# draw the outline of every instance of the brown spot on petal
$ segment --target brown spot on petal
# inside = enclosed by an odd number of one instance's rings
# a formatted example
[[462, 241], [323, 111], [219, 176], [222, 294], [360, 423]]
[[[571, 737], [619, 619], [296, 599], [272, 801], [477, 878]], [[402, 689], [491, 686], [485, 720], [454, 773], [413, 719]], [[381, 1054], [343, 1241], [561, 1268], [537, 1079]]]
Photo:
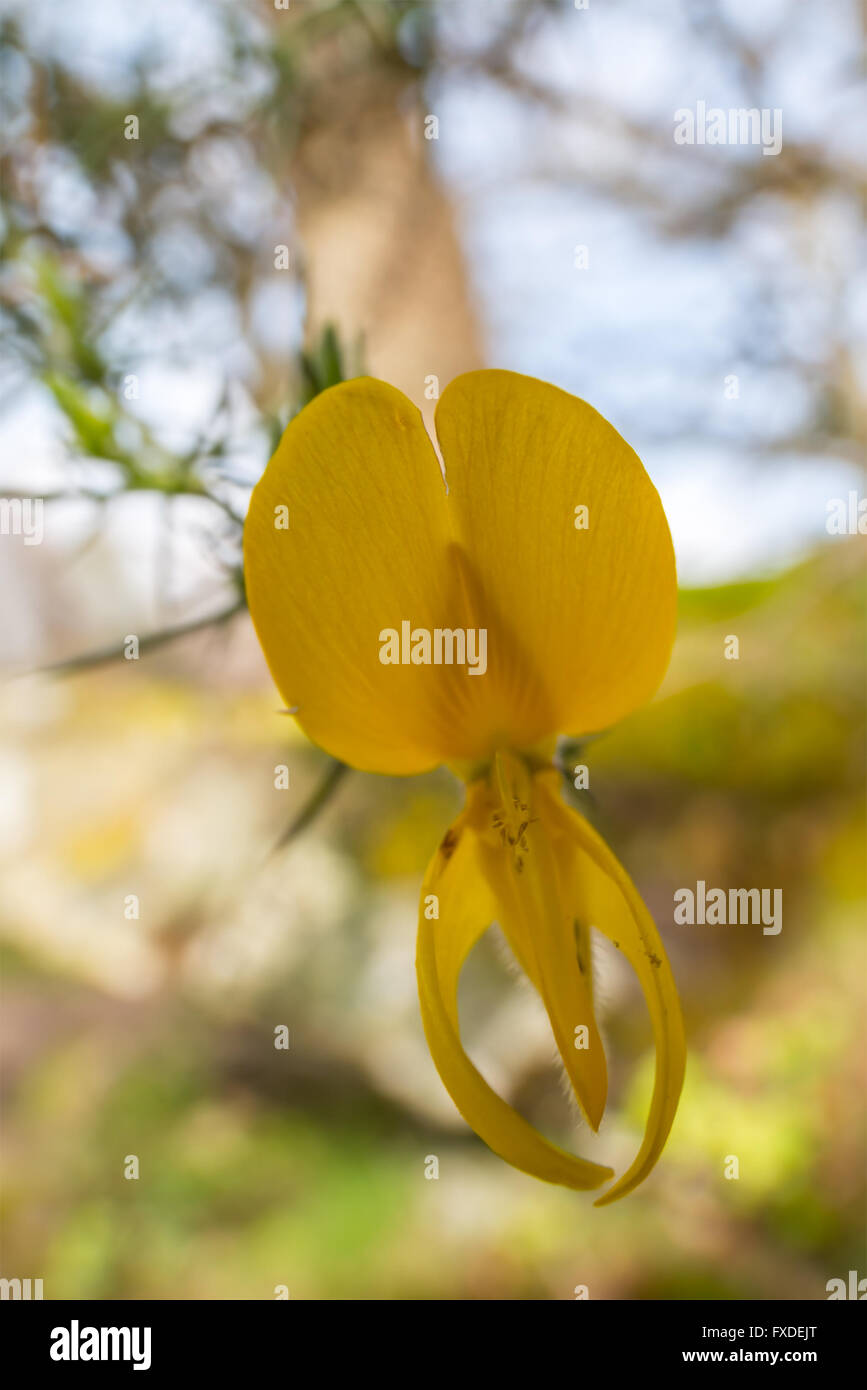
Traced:
[[450, 859], [458, 843], [461, 833], [451, 826], [443, 838], [439, 847], [440, 852], [445, 859]]

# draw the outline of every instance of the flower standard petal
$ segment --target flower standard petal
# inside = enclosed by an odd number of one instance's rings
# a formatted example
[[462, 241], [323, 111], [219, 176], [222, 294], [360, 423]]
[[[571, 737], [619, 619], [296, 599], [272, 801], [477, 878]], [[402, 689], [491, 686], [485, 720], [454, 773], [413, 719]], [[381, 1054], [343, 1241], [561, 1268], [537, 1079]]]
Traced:
[[401, 623], [429, 630], [454, 622], [453, 578], [443, 563], [449, 541], [445, 488], [437, 459], [417, 409], [398, 390], [369, 377], [332, 387], [313, 400], [289, 425], [252, 496], [243, 542], [247, 595], [255, 628], [277, 686], [307, 735], [331, 754], [363, 770], [409, 774], [429, 769], [455, 753], [450, 690], [467, 675], [454, 667], [382, 662], [384, 629], [402, 636]]
[[[675, 628], [676, 574], [670, 534], [659, 497], [636, 454], [602, 416], [582, 400], [543, 382], [506, 371], [480, 371], [456, 378], [445, 390], [437, 406], [436, 427], [445, 463], [452, 528], [478, 578], [489, 628], [488, 700], [504, 727], [501, 746], [526, 749], [548, 733], [585, 733], [609, 726], [652, 696], [668, 664]], [[508, 640], [511, 633], [520, 639], [519, 650]]]
[[[490, 1087], [467, 1056], [460, 1040], [457, 1012], [457, 985], [460, 971], [469, 950], [491, 921], [494, 902], [478, 869], [472, 806], [454, 825], [431, 861], [422, 890], [417, 949], [417, 971], [422, 1019], [431, 1054], [441, 1078], [464, 1119], [494, 1152], [516, 1167], [536, 1177], [579, 1190], [594, 1189], [613, 1176], [612, 1169], [575, 1157], [547, 1141]], [[439, 919], [428, 919], [424, 906], [433, 894], [438, 902]]]

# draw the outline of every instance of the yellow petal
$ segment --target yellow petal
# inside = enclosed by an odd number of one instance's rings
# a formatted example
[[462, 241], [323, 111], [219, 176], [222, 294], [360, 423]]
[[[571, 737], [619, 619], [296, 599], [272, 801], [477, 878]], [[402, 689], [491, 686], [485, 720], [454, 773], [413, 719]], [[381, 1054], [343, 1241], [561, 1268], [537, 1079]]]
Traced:
[[252, 496], [243, 542], [247, 596], [255, 628], [277, 687], [308, 736], [330, 753], [364, 770], [409, 774], [434, 767], [461, 744], [448, 737], [456, 722], [448, 701], [449, 684], [469, 678], [459, 668], [381, 664], [381, 631], [400, 628], [403, 620], [428, 629], [455, 624], [454, 578], [443, 565], [448, 543], [445, 489], [440, 468], [418, 411], [398, 390], [371, 378], [343, 383], [321, 394], [290, 423]]
[[561, 896], [557, 863], [549, 838], [545, 803], [540, 803], [534, 793], [534, 782], [524, 762], [510, 754], [498, 754], [489, 787], [473, 789], [484, 805], [478, 834], [480, 862], [497, 905], [496, 916], [521, 966], [532, 981], [544, 1003], [564, 1066], [586, 1118], [594, 1130], [599, 1128], [608, 1091], [606, 1059], [593, 1008], [589, 959], [579, 959], [574, 921]]
[[[478, 843], [474, 826], [474, 806], [455, 823], [430, 863], [422, 890], [417, 949], [417, 970], [422, 1019], [431, 1054], [439, 1074], [464, 1119], [492, 1150], [517, 1168], [539, 1178], [580, 1190], [594, 1189], [613, 1175], [611, 1169], [574, 1157], [543, 1138], [489, 1086], [464, 1052], [460, 1039], [457, 1011], [457, 982], [467, 952], [493, 919], [494, 903], [478, 865]], [[438, 898], [439, 919], [427, 919], [424, 906], [432, 894]]]
[[[311, 739], [362, 770], [413, 773], [446, 761], [477, 766], [503, 747], [526, 749], [559, 732], [581, 733], [604, 727], [649, 697], [666, 667], [674, 630], [675, 573], [670, 538], [658, 496], [634, 453], [593, 408], [553, 387], [512, 373], [490, 371], [460, 377], [447, 388], [437, 410], [437, 424], [448, 471], [449, 497], [418, 410], [396, 389], [365, 377], [321, 394], [290, 424], [252, 497], [245, 533], [245, 571], [251, 614], [272, 673], [287, 705]], [[402, 634], [404, 621], [413, 632], [483, 628], [487, 639], [486, 663], [470, 675], [467, 665], [382, 664], [383, 633]], [[587, 530], [575, 528], [575, 507], [587, 507]]]
[[[661, 502], [638, 457], [608, 422], [585, 402], [541, 381], [504, 371], [480, 371], [457, 377], [445, 390], [436, 410], [436, 427], [446, 469], [452, 527], [470, 579], [466, 586], [478, 611], [476, 624], [488, 626], [488, 672], [483, 681], [495, 746], [523, 749], [554, 732], [586, 733], [611, 724], [652, 696], [668, 664], [675, 628], [676, 577], [672, 544]], [[587, 507], [587, 529], [575, 528], [585, 518], [576, 508]]]
[[628, 875], [599, 835], [585, 819], [562, 803], [557, 787], [557, 773], [537, 775], [538, 800], [551, 833], [560, 879], [568, 905], [586, 927], [593, 926], [611, 940], [626, 956], [639, 978], [651, 1019], [656, 1049], [655, 1083], [643, 1142], [633, 1165], [595, 1204], [603, 1205], [630, 1192], [647, 1176], [662, 1152], [674, 1118], [684, 1078], [686, 1050], [683, 1022], [676, 988], [661, 938], [649, 913]]

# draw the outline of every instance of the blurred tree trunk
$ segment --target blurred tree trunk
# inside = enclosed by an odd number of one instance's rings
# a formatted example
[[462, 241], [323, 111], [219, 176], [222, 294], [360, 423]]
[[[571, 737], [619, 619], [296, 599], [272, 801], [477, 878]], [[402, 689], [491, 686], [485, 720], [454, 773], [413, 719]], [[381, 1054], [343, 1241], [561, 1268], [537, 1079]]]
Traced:
[[309, 294], [308, 325], [315, 334], [326, 320], [335, 321], [345, 342], [363, 335], [366, 370], [396, 385], [427, 412], [436, 402], [425, 398], [425, 378], [435, 374], [441, 391], [453, 376], [482, 365], [479, 333], [451, 205], [433, 170], [415, 85], [404, 71], [372, 63], [348, 76], [338, 65], [322, 74], [314, 89], [292, 171]]

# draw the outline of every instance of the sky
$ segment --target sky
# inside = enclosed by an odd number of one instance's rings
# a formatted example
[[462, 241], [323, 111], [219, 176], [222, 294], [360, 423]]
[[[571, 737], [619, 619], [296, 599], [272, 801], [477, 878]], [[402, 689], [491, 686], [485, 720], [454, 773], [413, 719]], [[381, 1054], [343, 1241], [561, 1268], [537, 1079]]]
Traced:
[[[762, 165], [760, 148], [678, 149], [673, 142], [674, 113], [701, 100], [725, 108], [744, 104], [747, 94], [715, 44], [690, 30], [685, 4], [562, 4], [519, 55], [520, 75], [562, 97], [564, 109], [551, 112], [473, 69], [474, 56], [509, 6], [485, 0], [469, 6], [444, 0], [437, 9], [438, 39], [450, 58], [431, 74], [424, 98], [440, 123], [429, 153], [453, 200], [490, 364], [544, 378], [592, 402], [638, 451], [661, 494], [673, 534], [681, 584], [710, 584], [774, 572], [830, 538], [825, 531], [828, 502], [864, 488], [862, 472], [844, 451], [818, 458], [784, 445], [813, 412], [810, 380], [838, 338], [850, 346], [863, 387], [867, 286], [859, 212], [845, 196], [824, 198], [806, 222], [774, 196], [752, 199], [725, 236], [671, 236], [672, 217], [695, 217], [738, 162]], [[221, 6], [196, 0], [150, 0], [134, 9], [102, 0], [73, 0], [63, 5], [15, 5], [34, 51], [63, 52], [80, 75], [122, 98], [134, 62], [145, 59], [156, 87], [190, 81], [196, 91], [185, 120], [222, 103], [232, 119], [260, 96], [265, 80], [255, 71], [235, 90], [220, 79], [226, 39], [217, 22]], [[229, 295], [207, 286], [174, 321], [120, 318], [117, 351], [148, 385], [137, 408], [166, 442], [179, 447], [209, 425], [227, 378], [238, 383], [238, 460], [253, 481], [262, 461], [262, 441], [243, 399], [251, 357]], [[850, 74], [857, 30], [854, 6], [843, 0], [819, 6], [772, 0], [760, 6], [727, 0], [726, 11], [745, 37], [773, 51], [760, 104], [783, 112], [783, 138], [815, 140], [842, 161], [857, 159], [860, 92]], [[65, 455], [56, 411], [39, 387], [18, 390], [2, 421], [6, 485], [50, 488], [60, 478]], [[159, 547], [160, 508], [136, 497], [112, 508], [105, 545], [125, 571], [125, 596], [159, 609], [150, 572]], [[127, 254], [70, 169], [53, 159], [41, 170], [47, 209], [58, 225], [86, 225], [109, 262]], [[215, 152], [214, 178], [227, 184], [226, 217], [268, 236], [274, 191], [248, 170], [242, 143]], [[215, 574], [197, 542], [177, 527], [171, 543], [177, 614], [217, 593]], [[303, 298], [289, 289], [255, 308], [252, 331], [299, 346], [303, 335]], [[87, 507], [52, 511], [47, 537], [62, 548], [78, 544], [91, 525]], [[193, 282], [201, 250], [172, 231], [164, 247], [167, 262]], [[619, 122], [640, 122], [654, 138], [640, 161]], [[622, 179], [635, 179], [644, 191], [636, 203], [619, 196]], [[576, 247], [585, 247], [586, 266], [576, 267]]]

